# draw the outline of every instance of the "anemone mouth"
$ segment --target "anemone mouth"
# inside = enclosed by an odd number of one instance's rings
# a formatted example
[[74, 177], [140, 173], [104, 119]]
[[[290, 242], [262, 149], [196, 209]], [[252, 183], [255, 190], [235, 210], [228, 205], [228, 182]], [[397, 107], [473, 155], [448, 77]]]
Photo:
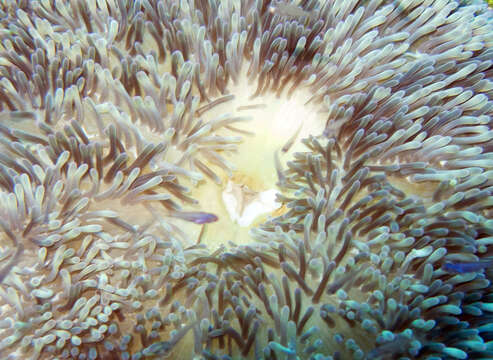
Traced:
[[[241, 141], [225, 160], [228, 164], [228, 168], [217, 171], [217, 159], [209, 158], [205, 165], [216, 171], [205, 174], [209, 181], [202, 181], [191, 191], [191, 196], [199, 201], [202, 206], [219, 217], [219, 221], [208, 225], [208, 236], [202, 239], [210, 247], [214, 249], [231, 241], [238, 245], [253, 243], [249, 233], [250, 229], [261, 224], [268, 218], [279, 215], [286, 211], [276, 199], [279, 189], [278, 184], [282, 179], [282, 168], [295, 152], [303, 147], [301, 140], [311, 134], [323, 134], [326, 120], [322, 113], [323, 108], [308, 103], [313, 94], [301, 89], [293, 95], [288, 96], [287, 91], [279, 93], [270, 90], [258, 95], [258, 83], [251, 84], [246, 71], [239, 70], [240, 75], [226, 90], [232, 95], [226, 95], [199, 109], [199, 114], [207, 121], [229, 116], [227, 111], [234, 110], [239, 119], [245, 120], [228, 129], [241, 135]], [[200, 231], [191, 228], [190, 233]]]
[[428, 358], [491, 358], [491, 272], [492, 140], [492, 14], [485, 4], [450, 1], [180, 1], [9, 2], [0, 4], [0, 329], [0, 358], [146, 359], [173, 358], [337, 359]]

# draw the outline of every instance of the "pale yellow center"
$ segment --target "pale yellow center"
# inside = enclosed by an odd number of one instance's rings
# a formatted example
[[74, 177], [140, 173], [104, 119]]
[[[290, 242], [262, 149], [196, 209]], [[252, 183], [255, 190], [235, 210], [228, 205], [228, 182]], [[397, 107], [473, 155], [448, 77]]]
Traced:
[[[275, 163], [276, 152], [283, 170], [287, 168], [286, 163], [292, 159], [293, 153], [307, 150], [300, 141], [311, 134], [316, 135], [321, 134], [325, 127], [325, 119], [318, 106], [306, 103], [312, 94], [300, 87], [289, 100], [284, 92], [279, 98], [275, 93], [269, 92], [251, 99], [256, 89], [254, 85], [248, 85], [246, 73], [238, 84], [230, 86], [229, 92], [235, 95], [235, 99], [217, 106], [203, 115], [204, 120], [214, 119], [227, 113], [237, 116], [248, 116], [252, 120], [232, 125], [236, 128], [254, 133], [252, 136], [241, 134], [243, 140], [238, 147], [238, 151], [229, 153], [227, 158], [236, 168], [230, 178], [222, 170], [215, 168], [222, 179], [222, 184], [218, 185], [209, 180], [200, 182], [192, 191], [191, 196], [200, 201], [200, 208], [204, 211], [216, 214], [220, 219], [216, 222], [208, 225], [202, 240], [213, 250], [231, 241], [238, 245], [247, 244], [253, 242], [248, 234], [251, 228], [260, 224], [272, 216], [278, 216], [287, 210], [276, 201], [276, 193], [280, 191], [276, 184], [279, 180]], [[184, 224], [187, 228], [187, 233], [198, 235], [201, 227], [194, 224]], [[231, 132], [226, 135], [238, 135]], [[224, 136], [224, 129], [220, 132]]]

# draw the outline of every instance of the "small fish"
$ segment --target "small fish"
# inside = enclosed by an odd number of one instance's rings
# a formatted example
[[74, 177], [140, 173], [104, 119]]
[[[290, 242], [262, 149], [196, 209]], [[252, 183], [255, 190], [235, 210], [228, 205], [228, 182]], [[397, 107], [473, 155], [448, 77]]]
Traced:
[[476, 272], [481, 270], [485, 268], [491, 267], [493, 264], [493, 260], [478, 260], [480, 261], [462, 262], [446, 262], [443, 267], [444, 270], [451, 273], [463, 273]]
[[17, 264], [22, 253], [23, 253], [24, 247], [21, 243], [18, 243], [17, 239], [13, 235], [14, 242], [16, 246], [16, 248], [15, 252], [13, 256], [9, 255], [9, 259], [4, 267], [0, 269], [0, 284], [2, 283], [4, 279], [8, 276], [13, 267]]
[[288, 140], [284, 146], [282, 147], [281, 151], [284, 153], [288, 152], [295, 142], [302, 129], [303, 123], [301, 123], [297, 130], [294, 133]]
[[398, 358], [406, 352], [409, 347], [410, 343], [410, 339], [401, 334], [398, 334], [393, 341], [382, 344], [370, 351], [367, 355], [367, 359], [384, 360], [389, 360]]
[[285, 185], [286, 181], [286, 177], [284, 174], [279, 156], [277, 149], [274, 153], [274, 159], [275, 167], [277, 175], [279, 182], [278, 182], [280, 186], [281, 186]]
[[160, 341], [153, 344], [147, 347], [142, 350], [142, 354], [145, 356], [158, 356], [161, 358], [166, 358], [170, 355], [172, 350], [177, 344], [188, 332], [191, 329], [199, 323], [195, 322], [179, 329], [177, 333], [173, 337], [173, 338], [168, 341]]
[[197, 224], [205, 224], [215, 222], [219, 219], [218, 218], [215, 214], [204, 212], [196, 212], [192, 211], [188, 212], [179, 212], [177, 211], [172, 213], [172, 216], [177, 217], [183, 220]]
[[309, 18], [314, 16], [314, 12], [305, 11], [300, 7], [293, 4], [286, 3], [280, 2], [276, 2], [271, 6], [269, 7], [269, 11], [273, 14], [277, 14], [281, 16], [296, 17], [303, 17], [305, 16]]
[[0, 270], [0, 284], [2, 283], [4, 279], [8, 276], [11, 270], [14, 266], [15, 261], [17, 260], [15, 254], [14, 257], [12, 257], [10, 261], [8, 261], [6, 265], [1, 269]]

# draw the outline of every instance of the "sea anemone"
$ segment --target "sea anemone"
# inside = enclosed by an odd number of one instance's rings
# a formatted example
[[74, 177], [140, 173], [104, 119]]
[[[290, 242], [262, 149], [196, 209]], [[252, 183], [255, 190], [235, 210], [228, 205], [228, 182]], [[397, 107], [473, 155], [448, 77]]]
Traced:
[[199, 359], [493, 359], [492, 223], [493, 195], [493, 14], [485, 2], [430, 0], [239, 1], [105, 0], [3, 1], [0, 7], [0, 358], [4, 359], [160, 359], [165, 357]]

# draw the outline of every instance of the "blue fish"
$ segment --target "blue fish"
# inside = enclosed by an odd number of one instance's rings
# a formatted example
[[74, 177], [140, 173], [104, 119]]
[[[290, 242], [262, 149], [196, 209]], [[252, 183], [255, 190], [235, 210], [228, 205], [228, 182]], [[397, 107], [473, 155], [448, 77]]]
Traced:
[[493, 266], [493, 260], [478, 260], [480, 261], [462, 262], [447, 262], [443, 265], [443, 269], [448, 272], [453, 273], [462, 273], [477, 272], [489, 267]]
[[190, 211], [192, 212], [174, 212], [173, 211], [172, 216], [177, 217], [183, 220], [195, 223], [196, 224], [205, 224], [215, 222], [219, 219], [218, 218], [215, 214], [204, 212], [196, 212]]

